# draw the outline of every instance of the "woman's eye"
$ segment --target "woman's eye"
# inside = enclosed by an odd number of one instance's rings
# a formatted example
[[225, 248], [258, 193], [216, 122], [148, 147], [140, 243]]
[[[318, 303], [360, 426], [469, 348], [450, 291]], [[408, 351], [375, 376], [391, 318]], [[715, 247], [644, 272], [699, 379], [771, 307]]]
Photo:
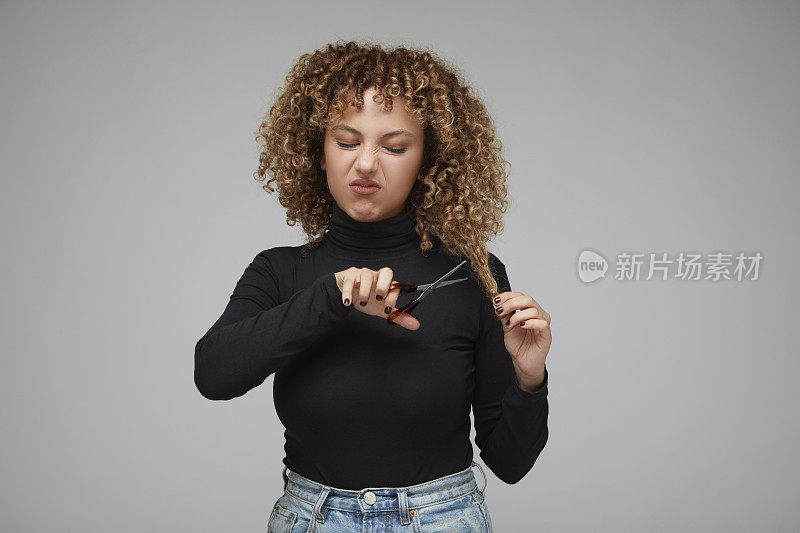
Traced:
[[[347, 149], [355, 148], [360, 143], [354, 143], [350, 144], [341, 142], [336, 140], [337, 145], [342, 148]], [[407, 148], [402, 148], [394, 149], [396, 148], [384, 147], [392, 153], [400, 154], [406, 152]]]

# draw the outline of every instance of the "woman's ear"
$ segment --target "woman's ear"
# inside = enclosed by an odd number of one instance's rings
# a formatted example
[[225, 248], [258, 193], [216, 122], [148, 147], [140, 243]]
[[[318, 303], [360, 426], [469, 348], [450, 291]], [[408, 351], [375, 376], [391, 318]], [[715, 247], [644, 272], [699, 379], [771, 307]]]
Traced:
[[321, 159], [320, 162], [320, 167], [322, 170], [326, 170], [325, 155], [323, 154]]

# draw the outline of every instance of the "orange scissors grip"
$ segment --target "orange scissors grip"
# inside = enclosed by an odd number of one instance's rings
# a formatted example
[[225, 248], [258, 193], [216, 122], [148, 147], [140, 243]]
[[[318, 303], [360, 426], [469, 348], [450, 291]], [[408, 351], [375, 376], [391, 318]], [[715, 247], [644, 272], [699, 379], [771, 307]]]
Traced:
[[387, 323], [392, 326], [398, 325], [393, 321], [398, 317], [403, 314], [409, 314], [412, 312], [419, 302], [419, 300], [414, 300], [401, 307], [396, 309], [389, 314], [387, 318]]
[[403, 283], [393, 280], [390, 284], [388, 291], [390, 292], [394, 291], [398, 291], [400, 293], [397, 295], [402, 295], [417, 290], [417, 286]]

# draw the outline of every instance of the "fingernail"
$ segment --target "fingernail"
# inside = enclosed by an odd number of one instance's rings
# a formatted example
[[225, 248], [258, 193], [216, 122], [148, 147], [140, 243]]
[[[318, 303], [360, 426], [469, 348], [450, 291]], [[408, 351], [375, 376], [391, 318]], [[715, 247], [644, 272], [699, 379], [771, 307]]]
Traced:
[[498, 296], [494, 298], [494, 302], [497, 303], [499, 303], [501, 298]]
[[518, 324], [521, 325], [521, 326], [525, 324], [525, 321], [523, 321]]
[[367, 305], [367, 303], [363, 301], [361, 301], [360, 304], [362, 307]]
[[382, 301], [383, 297], [382, 295], [376, 295], [376, 298], [378, 301]]
[[501, 314], [502, 313], [502, 309], [504, 308], [500, 307], [497, 307], [496, 310], [497, 314]]
[[505, 323], [505, 324], [507, 327], [510, 323], [510, 317]]
[[349, 298], [345, 298], [344, 303], [345, 305], [349, 305], [350, 301], [350, 299]]
[[386, 315], [391, 313], [391, 307], [389, 306], [387, 306], [384, 311]]

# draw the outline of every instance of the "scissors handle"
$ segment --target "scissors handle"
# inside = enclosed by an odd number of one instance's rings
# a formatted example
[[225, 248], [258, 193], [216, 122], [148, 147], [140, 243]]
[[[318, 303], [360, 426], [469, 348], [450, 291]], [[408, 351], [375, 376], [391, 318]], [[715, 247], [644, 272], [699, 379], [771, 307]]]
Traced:
[[401, 307], [396, 309], [389, 314], [386, 320], [389, 326], [394, 326], [398, 325], [393, 321], [397, 318], [402, 314], [410, 314], [418, 304], [421, 300], [415, 299]]
[[392, 281], [389, 287], [389, 292], [398, 291], [398, 296], [401, 295], [416, 291], [417, 289], [417, 285], [406, 284], [396, 281]]

